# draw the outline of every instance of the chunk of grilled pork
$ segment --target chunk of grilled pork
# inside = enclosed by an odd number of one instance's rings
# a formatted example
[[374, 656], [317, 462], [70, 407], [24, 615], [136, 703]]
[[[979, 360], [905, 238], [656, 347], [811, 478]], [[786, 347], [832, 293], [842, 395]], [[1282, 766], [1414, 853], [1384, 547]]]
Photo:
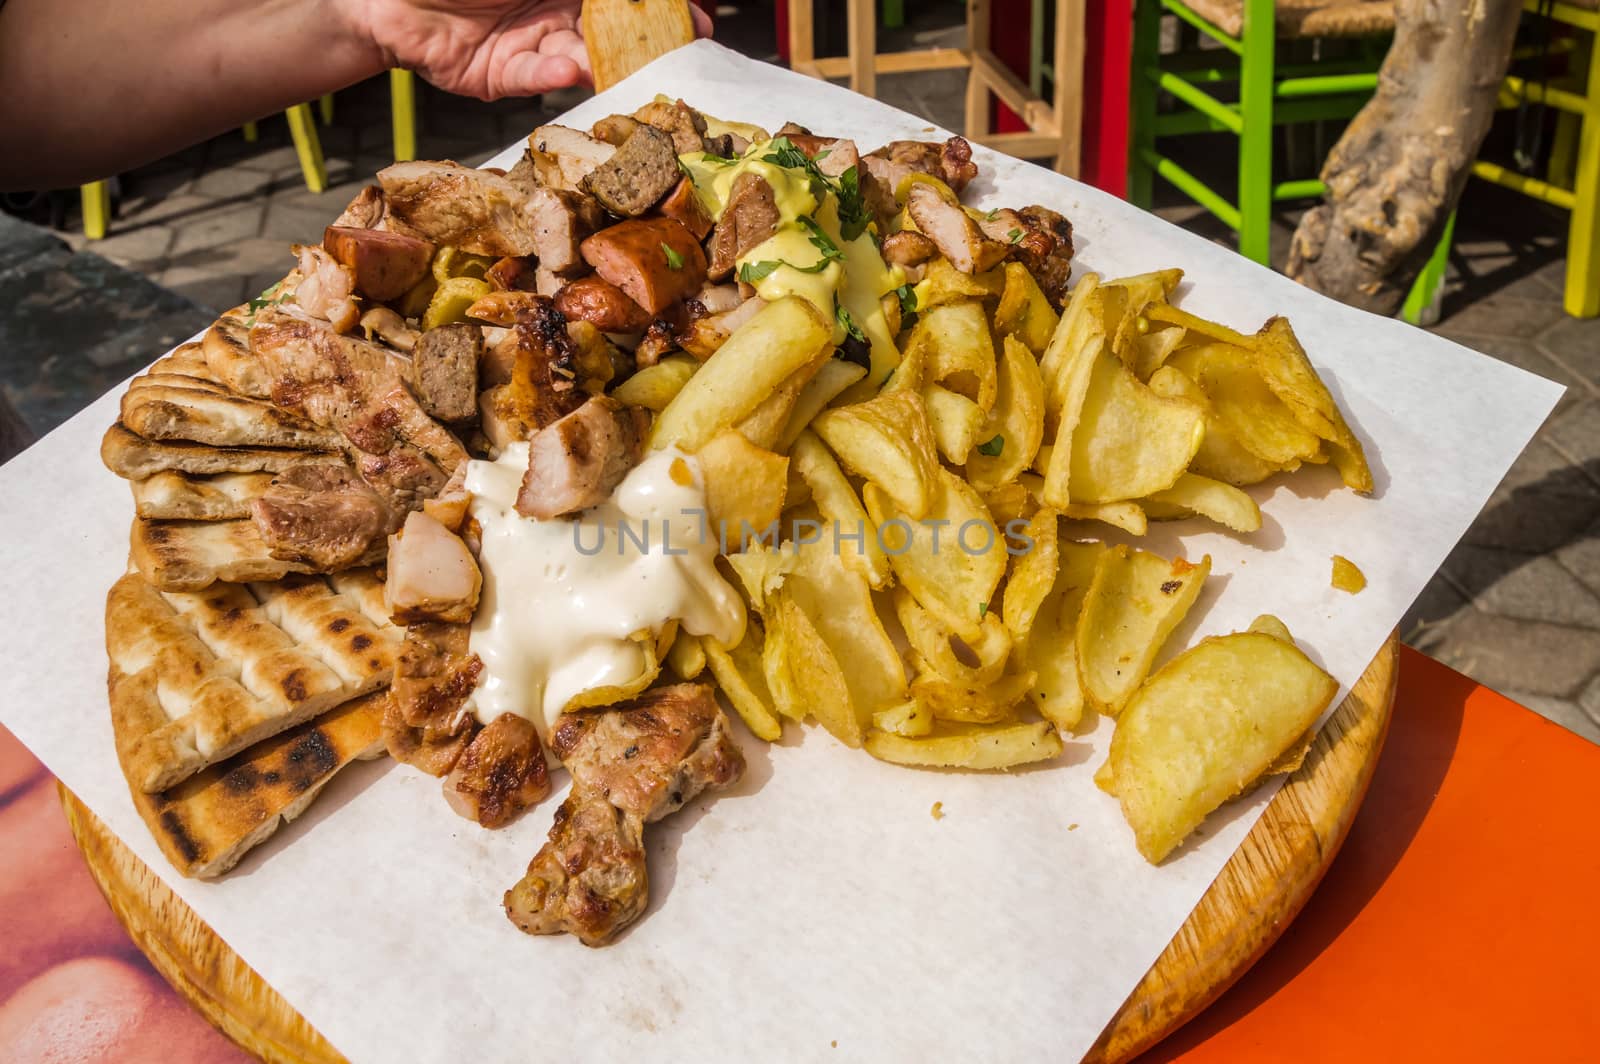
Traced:
[[515, 504], [518, 512], [529, 517], [547, 519], [582, 511], [605, 501], [642, 456], [649, 425], [649, 412], [602, 395], [589, 398], [580, 408], [534, 434], [529, 440], [529, 463]]

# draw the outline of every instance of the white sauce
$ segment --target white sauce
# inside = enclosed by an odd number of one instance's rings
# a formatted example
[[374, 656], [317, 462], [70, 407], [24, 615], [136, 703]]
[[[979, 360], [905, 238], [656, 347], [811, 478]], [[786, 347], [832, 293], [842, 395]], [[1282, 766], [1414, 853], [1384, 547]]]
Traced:
[[484, 677], [465, 708], [486, 724], [507, 711], [528, 718], [544, 737], [569, 700], [584, 690], [636, 680], [646, 669], [646, 658], [635, 633], [658, 633], [673, 618], [688, 632], [733, 647], [742, 637], [746, 620], [742, 599], [714, 566], [719, 544], [714, 533], [706, 534], [704, 491], [697, 460], [673, 448], [652, 453], [626, 476], [609, 501], [573, 519], [538, 520], [520, 515], [513, 506], [528, 462], [528, 444], [509, 444], [495, 462], [473, 460], [468, 465], [464, 487], [472, 494], [471, 513], [481, 527], [482, 594], [472, 625], [469, 647], [484, 661]]

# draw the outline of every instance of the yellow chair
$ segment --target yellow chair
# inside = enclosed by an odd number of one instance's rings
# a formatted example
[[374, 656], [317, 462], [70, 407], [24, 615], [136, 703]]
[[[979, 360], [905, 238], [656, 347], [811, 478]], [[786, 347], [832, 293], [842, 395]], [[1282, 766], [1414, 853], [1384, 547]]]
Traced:
[[[289, 108], [285, 113], [296, 153], [306, 185], [312, 193], [322, 193], [327, 187], [326, 167], [311, 104], [300, 104]], [[416, 156], [415, 92], [414, 75], [409, 70], [390, 70], [391, 114], [395, 161], [408, 161]], [[87, 239], [96, 240], [106, 236], [111, 210], [109, 185], [105, 180], [80, 186], [84, 233]], [[333, 98], [331, 94], [322, 97], [318, 103], [323, 124], [331, 123], [333, 115]], [[256, 123], [250, 121], [241, 128], [246, 142], [254, 142], [259, 135]]]

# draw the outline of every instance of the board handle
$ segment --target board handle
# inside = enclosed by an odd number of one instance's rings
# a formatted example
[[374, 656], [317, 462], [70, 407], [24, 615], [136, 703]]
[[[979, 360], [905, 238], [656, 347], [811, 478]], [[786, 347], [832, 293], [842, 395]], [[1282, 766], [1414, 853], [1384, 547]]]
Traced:
[[581, 27], [589, 57], [596, 91], [604, 91], [661, 55], [694, 41], [695, 33], [688, 0], [584, 0], [581, 13]]

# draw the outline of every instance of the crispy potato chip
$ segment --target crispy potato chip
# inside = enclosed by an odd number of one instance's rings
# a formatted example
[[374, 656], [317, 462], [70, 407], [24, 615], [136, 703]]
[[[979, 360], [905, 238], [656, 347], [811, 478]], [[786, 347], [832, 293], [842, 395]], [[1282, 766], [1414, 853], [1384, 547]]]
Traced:
[[680, 629], [666, 655], [667, 666], [681, 679], [687, 681], [695, 679], [706, 668], [706, 654], [700, 638]]
[[687, 355], [675, 354], [664, 357], [654, 365], [639, 370], [618, 385], [610, 394], [620, 402], [659, 411], [665, 408], [699, 367], [700, 363]]
[[873, 727], [879, 731], [912, 738], [928, 735], [932, 730], [934, 722], [933, 713], [929, 708], [913, 698], [873, 714]]
[[876, 611], [865, 576], [845, 565], [843, 559], [833, 551], [830, 537], [798, 546], [796, 566], [784, 582], [783, 589], [805, 613], [841, 667], [856, 715], [864, 724], [872, 712], [905, 698], [907, 679], [903, 662]]
[[907, 342], [907, 350], [918, 349], [922, 362], [922, 384], [938, 383], [973, 400], [986, 413], [994, 406], [997, 387], [997, 367], [990, 324], [981, 303], [972, 299], [935, 307], [921, 312]]
[[794, 551], [781, 549], [776, 546], [753, 542], [744, 545], [745, 549], [736, 553], [724, 553], [723, 558], [738, 578], [750, 607], [760, 612], [765, 612], [767, 602], [797, 565], [798, 561]]
[[811, 363], [832, 342], [833, 322], [824, 320], [809, 301], [788, 296], [766, 306], [740, 328], [696, 371], [655, 419], [650, 444], [658, 449], [676, 444], [692, 454], [708, 440], [748, 415], [794, 372]]
[[867, 375], [865, 367], [831, 356], [821, 365], [802, 390], [790, 413], [787, 425], [779, 443], [779, 450], [787, 451], [802, 432], [808, 428], [813, 418], [845, 391]]
[[921, 520], [896, 507], [888, 494], [869, 481], [864, 491], [864, 500], [897, 576], [923, 606], [957, 635], [972, 644], [983, 639], [983, 619], [1007, 564], [1006, 544], [993, 524], [980, 496], [964, 481], [941, 467], [938, 471], [938, 488]]
[[1250, 349], [1214, 343], [1180, 350], [1169, 359], [1168, 365], [1186, 374], [1199, 385], [1228, 434], [1251, 453], [1275, 467], [1289, 469], [1320, 454], [1321, 439], [1299, 423], [1292, 411], [1272, 392], [1256, 368], [1255, 360]]
[[1244, 486], [1265, 480], [1281, 468], [1258, 457], [1243, 445], [1222, 420], [1198, 384], [1183, 372], [1172, 366], [1162, 366], [1151, 375], [1149, 382], [1151, 389], [1166, 397], [1184, 399], [1200, 404], [1205, 412], [1205, 431], [1200, 447], [1191, 463], [1193, 472], [1237, 486]]
[[743, 529], [764, 530], [778, 520], [783, 509], [788, 480], [789, 458], [763, 449], [751, 443], [736, 429], [729, 428], [709, 441], [695, 453], [701, 469], [709, 528], [719, 535], [727, 553], [737, 552], [744, 544]]
[[1309, 729], [1337, 692], [1338, 684], [1292, 644], [1270, 635], [1246, 632], [1206, 639], [1166, 665], [1137, 692], [1118, 721], [1111, 744], [1110, 761], [1116, 794], [1143, 857], [1158, 864], [1218, 806], [1245, 790]]
[[646, 689], [656, 680], [660, 672], [660, 657], [656, 648], [656, 639], [653, 633], [643, 632], [632, 637], [642, 651], [643, 670], [637, 677], [624, 683], [598, 686], [581, 691], [571, 697], [562, 708], [562, 712], [569, 713], [588, 708], [608, 706], [633, 697]]
[[862, 723], [851, 703], [848, 686], [840, 666], [826, 642], [785, 589], [778, 590], [768, 601], [766, 636], [762, 653], [763, 671], [777, 711], [799, 722], [811, 715], [843, 744], [855, 748], [862, 745]]
[[1147, 516], [1141, 505], [1126, 501], [1107, 503], [1071, 503], [1060, 512], [1065, 517], [1075, 520], [1098, 521], [1123, 530], [1134, 536], [1144, 536], [1148, 530]]
[[1370, 494], [1375, 486], [1362, 445], [1349, 426], [1294, 334], [1286, 318], [1274, 317], [1268, 321], [1254, 339], [1256, 365], [1271, 391], [1291, 410], [1300, 423], [1327, 442], [1333, 462], [1347, 487], [1364, 494]]
[[985, 421], [984, 411], [971, 399], [936, 384], [927, 384], [921, 391], [931, 430], [939, 451], [954, 465], [962, 465], [976, 446], [991, 437], [979, 435]]
[[1175, 326], [1163, 328], [1152, 328], [1132, 339], [1133, 357], [1132, 368], [1136, 376], [1142, 381], [1149, 382], [1153, 374], [1164, 365], [1168, 358], [1176, 351], [1187, 335], [1186, 330]]
[[913, 595], [903, 586], [896, 589], [893, 595], [894, 610], [912, 650], [922, 664], [922, 670], [954, 683], [972, 687], [985, 687], [998, 681], [1004, 673], [1012, 646], [1011, 635], [995, 611], [986, 609], [981, 624], [981, 637], [970, 643], [953, 633], [918, 603]]
[[1177, 516], [1197, 515], [1205, 517], [1237, 532], [1246, 533], [1257, 531], [1261, 525], [1260, 509], [1252, 498], [1237, 488], [1223, 482], [1186, 472], [1171, 488], [1153, 494], [1144, 502], [1148, 515], [1160, 518], [1170, 510]]
[[914, 287], [919, 315], [945, 305], [979, 299], [999, 299], [1005, 284], [1003, 271], [998, 267], [976, 274], [969, 275], [958, 270], [943, 256], [938, 256], [928, 262], [923, 280]]
[[706, 663], [720, 688], [754, 735], [772, 743], [781, 737], [782, 723], [772, 709], [773, 701], [763, 670], [763, 652], [765, 638], [757, 622], [752, 618], [747, 626], [745, 638], [735, 647], [728, 651], [712, 640], [702, 640]]
[[[1076, 426], [1069, 437], [1070, 455], [1066, 497], [1052, 497], [1047, 476], [1046, 502], [1063, 507], [1073, 502], [1113, 502], [1144, 497], [1172, 486], [1183, 474], [1201, 444], [1204, 430], [1204, 411], [1187, 400], [1165, 399], [1140, 382], [1118, 361], [1102, 353], [1096, 359]], [[1061, 454], [1052, 455], [1052, 462], [1060, 462]]]
[[874, 589], [886, 588], [893, 581], [892, 569], [866, 509], [831, 453], [814, 433], [806, 431], [796, 438], [791, 449], [792, 467], [810, 488], [813, 502], [836, 536], [836, 545], [845, 563], [860, 572]]
[[823, 365], [832, 360], [831, 352], [823, 350], [810, 363], [799, 368], [781, 383], [747, 415], [735, 425], [738, 431], [757, 446], [769, 450], [775, 449], [786, 431], [791, 415], [800, 395]]
[[1120, 545], [1107, 550], [1099, 559], [1079, 620], [1076, 637], [1079, 675], [1090, 701], [1099, 710], [1116, 717], [1148, 673], [1165, 640], [1196, 600], [1212, 565], [1208, 554], [1195, 566], [1180, 558], [1171, 562], [1153, 553]]
[[1030, 271], [1020, 262], [1011, 261], [1003, 264], [1004, 286], [993, 322], [995, 332], [1003, 337], [1013, 336], [1036, 357], [1044, 353], [1059, 322], [1059, 316], [1052, 307]]
[[1293, 644], [1294, 640], [1290, 631], [1281, 619], [1272, 614], [1261, 614], [1250, 625], [1247, 630], [1251, 632], [1270, 635]]
[[1004, 627], [1019, 650], [1025, 650], [1036, 615], [1055, 585], [1059, 558], [1059, 513], [1053, 509], [1043, 507], [1029, 521], [1024, 531], [1027, 549], [1012, 557], [1003, 595], [1001, 613]]
[[1168, 304], [1160, 304], [1149, 308], [1148, 315], [1153, 321], [1179, 326], [1191, 333], [1221, 343], [1247, 348], [1250, 344], [1249, 338], [1221, 324], [1203, 319]]
[[1348, 559], [1340, 555], [1333, 555], [1332, 560], [1332, 570], [1331, 587], [1355, 595], [1367, 587], [1366, 577], [1359, 567]]
[[1152, 305], [1164, 305], [1171, 293], [1181, 281], [1183, 274], [1180, 269], [1172, 268], [1103, 282], [1109, 299], [1115, 299], [1117, 313], [1106, 321], [1113, 354], [1131, 370], [1136, 370], [1138, 361], [1138, 339], [1150, 331], [1152, 323], [1146, 312]]
[[1085, 701], [1077, 659], [1076, 634], [1084, 600], [1092, 582], [1099, 560], [1108, 548], [1102, 543], [1060, 542], [1057, 550], [1058, 556], [1054, 584], [1034, 615], [1020, 659], [1037, 677], [1029, 693], [1040, 713], [1061, 731], [1074, 730], [1082, 719]]
[[1087, 274], [1072, 291], [1072, 296], [1040, 365], [1046, 412], [1044, 439], [1033, 466], [1045, 474], [1043, 499], [1059, 508], [1070, 501], [1068, 492], [1072, 438], [1077, 428], [1094, 367], [1106, 356], [1105, 294], [1100, 290], [1096, 274]]
[[1058, 757], [1063, 748], [1062, 740], [1046, 721], [1013, 724], [992, 728], [972, 727], [955, 733], [921, 738], [909, 738], [875, 730], [867, 735], [864, 745], [868, 752], [881, 760], [908, 766], [965, 768], [975, 770], [998, 770]]
[[1044, 422], [1043, 382], [1036, 360], [1024, 345], [1013, 336], [1003, 338], [995, 403], [977, 437], [980, 445], [966, 457], [966, 474], [970, 483], [981, 492], [992, 491], [1018, 476], [1032, 464], [1042, 441]]
[[932, 433], [920, 395], [907, 390], [887, 391], [871, 400], [825, 411], [814, 419], [812, 426], [847, 469], [882, 489], [905, 514], [920, 519], [927, 512], [938, 483], [939, 465]]
[[965, 685], [935, 674], [922, 672], [911, 682], [910, 690], [913, 697], [928, 708], [936, 719], [956, 723], [991, 724], [1007, 722], [1016, 718], [1015, 708], [1025, 697], [1036, 678], [1031, 671], [1006, 676], [992, 684], [981, 686]]
[[996, 525], [1007, 532], [1009, 538], [1016, 527], [1011, 523], [1018, 520], [1024, 524], [1038, 511], [1038, 498], [1029, 488], [1024, 475], [987, 492], [983, 498]]

